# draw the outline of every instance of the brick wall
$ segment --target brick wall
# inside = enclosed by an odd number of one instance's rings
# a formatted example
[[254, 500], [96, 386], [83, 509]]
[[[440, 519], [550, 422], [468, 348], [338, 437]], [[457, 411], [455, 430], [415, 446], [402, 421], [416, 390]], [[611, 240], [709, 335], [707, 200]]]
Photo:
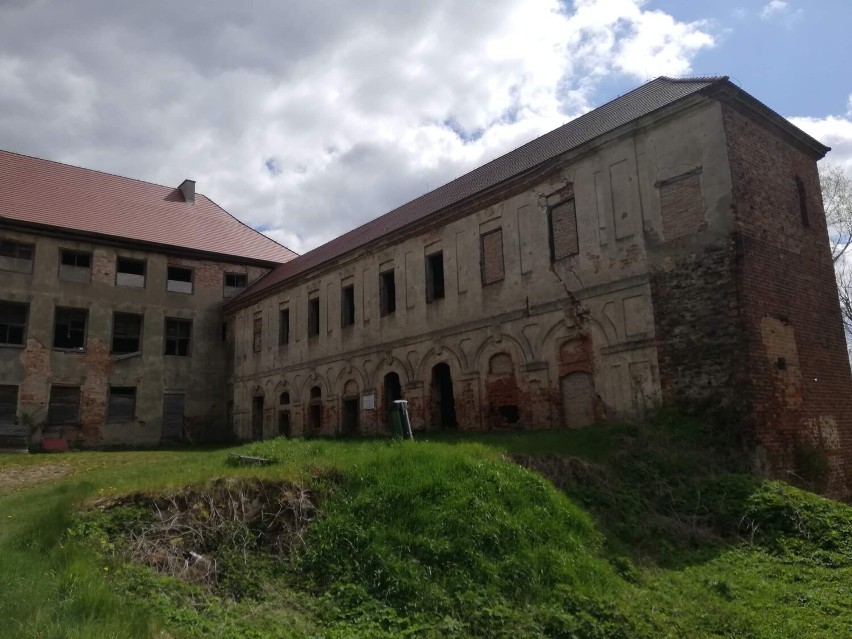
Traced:
[[[849, 495], [852, 490], [852, 384], [843, 333], [815, 160], [807, 153], [726, 104], [723, 113], [733, 184], [733, 208], [742, 247], [738, 273], [742, 324], [746, 345], [758, 460], [770, 474], [785, 479], [803, 478], [832, 494]], [[796, 176], [804, 186], [809, 225], [803, 226]], [[821, 460], [827, 460], [828, 468], [821, 468]]]

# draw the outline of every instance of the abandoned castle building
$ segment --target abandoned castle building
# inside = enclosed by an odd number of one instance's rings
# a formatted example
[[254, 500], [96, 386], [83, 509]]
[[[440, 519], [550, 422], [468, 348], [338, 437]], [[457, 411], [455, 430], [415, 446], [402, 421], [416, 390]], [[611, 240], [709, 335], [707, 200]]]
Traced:
[[163, 439], [223, 437], [227, 427], [226, 400], [223, 396], [229, 363], [223, 340], [222, 302], [295, 254], [244, 225], [195, 190], [192, 180], [172, 188], [0, 151], [0, 400], [0, 446], [42, 445], [63, 448], [76, 442], [86, 445], [155, 445]]
[[794, 468], [803, 451], [818, 451], [829, 462], [829, 491], [848, 493], [852, 480], [852, 388], [816, 167], [826, 148], [724, 78], [656, 79], [300, 257], [241, 225], [187, 184], [171, 189], [11, 154], [0, 155], [0, 269], [0, 422], [24, 424], [32, 442], [76, 438], [87, 444], [148, 443], [188, 434], [195, 439], [230, 433], [241, 439], [287, 436], [380, 434], [388, 432], [388, 408], [395, 399], [406, 399], [414, 429], [568, 428], [635, 416], [661, 400], [711, 403], [748, 437], [757, 471], [781, 477]]

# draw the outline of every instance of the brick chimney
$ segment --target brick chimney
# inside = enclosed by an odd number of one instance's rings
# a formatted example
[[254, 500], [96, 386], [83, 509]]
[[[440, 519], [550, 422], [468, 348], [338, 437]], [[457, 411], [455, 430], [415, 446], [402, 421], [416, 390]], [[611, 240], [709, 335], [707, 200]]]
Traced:
[[182, 193], [186, 203], [195, 204], [195, 180], [185, 179], [178, 188]]

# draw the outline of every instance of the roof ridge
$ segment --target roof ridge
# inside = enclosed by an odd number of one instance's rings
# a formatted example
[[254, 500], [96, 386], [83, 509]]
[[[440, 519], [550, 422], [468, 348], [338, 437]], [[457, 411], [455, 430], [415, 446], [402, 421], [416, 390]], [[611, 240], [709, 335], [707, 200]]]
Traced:
[[[29, 159], [58, 165], [69, 168], [98, 174], [121, 179], [170, 190], [176, 190], [179, 188], [150, 181], [118, 174], [60, 161], [8, 150], [0, 149], [0, 153], [7, 154]], [[196, 195], [204, 195], [200, 193]]]

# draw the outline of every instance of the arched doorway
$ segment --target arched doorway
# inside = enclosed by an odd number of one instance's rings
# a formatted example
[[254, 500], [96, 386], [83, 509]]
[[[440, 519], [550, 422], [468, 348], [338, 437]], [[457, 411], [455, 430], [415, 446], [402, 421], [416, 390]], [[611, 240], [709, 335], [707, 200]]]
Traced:
[[307, 432], [304, 434], [309, 437], [317, 434], [321, 431], [322, 425], [322, 403], [321, 390], [319, 386], [313, 386], [310, 391], [310, 397], [308, 405], [308, 409]]
[[453, 428], [457, 427], [452, 379], [449, 365], [445, 363], [439, 363], [433, 367], [431, 385], [431, 415], [433, 427], [437, 429], [444, 428]]
[[349, 437], [357, 435], [359, 431], [359, 393], [357, 384], [354, 380], [350, 380], [344, 385], [343, 394], [341, 402], [341, 432], [344, 437]]
[[395, 372], [389, 372], [384, 376], [383, 385], [383, 417], [386, 429], [389, 433], [391, 430], [391, 421], [390, 414], [395, 401], [402, 399], [402, 390], [399, 375]]
[[264, 397], [261, 395], [252, 397], [252, 440], [258, 440], [263, 438], [264, 401]]
[[282, 392], [279, 397], [279, 436], [287, 437], [291, 437], [291, 423], [290, 400], [290, 396], [288, 392]]

